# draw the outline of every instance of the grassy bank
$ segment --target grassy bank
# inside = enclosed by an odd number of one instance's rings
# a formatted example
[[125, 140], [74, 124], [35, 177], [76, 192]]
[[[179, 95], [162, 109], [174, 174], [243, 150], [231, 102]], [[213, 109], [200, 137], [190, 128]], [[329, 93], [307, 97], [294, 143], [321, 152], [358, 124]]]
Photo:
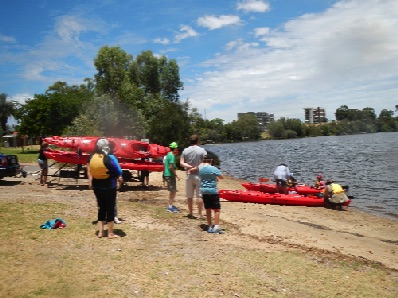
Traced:
[[32, 145], [21, 148], [22, 147], [15, 147], [9, 148], [1, 147], [0, 150], [1, 153], [13, 155], [17, 155], [18, 159], [20, 163], [28, 163], [37, 162], [38, 155], [39, 151], [39, 145]]

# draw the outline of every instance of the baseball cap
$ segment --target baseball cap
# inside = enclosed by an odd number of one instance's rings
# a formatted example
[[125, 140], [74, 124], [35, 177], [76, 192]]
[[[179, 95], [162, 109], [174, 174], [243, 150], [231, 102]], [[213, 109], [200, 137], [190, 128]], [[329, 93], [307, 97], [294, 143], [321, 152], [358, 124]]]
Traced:
[[174, 149], [178, 148], [178, 144], [176, 142], [172, 142], [169, 146], [170, 148]]

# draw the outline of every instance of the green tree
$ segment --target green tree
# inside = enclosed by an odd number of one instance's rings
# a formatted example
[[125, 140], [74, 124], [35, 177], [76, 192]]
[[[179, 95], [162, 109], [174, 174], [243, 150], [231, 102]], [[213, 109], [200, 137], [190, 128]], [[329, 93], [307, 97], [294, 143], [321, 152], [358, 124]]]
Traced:
[[4, 93], [0, 93], [0, 114], [1, 128], [3, 133], [7, 133], [7, 126], [8, 120], [10, 116], [16, 116], [16, 102], [7, 100], [8, 95]]
[[79, 115], [82, 104], [93, 96], [93, 93], [89, 87], [74, 86], [69, 86], [64, 82], [56, 82], [43, 94], [37, 94], [18, 109], [17, 114], [17, 118], [21, 121], [17, 128], [20, 132], [31, 136], [48, 135], [61, 135], [66, 127], [70, 125], [75, 117]]
[[113, 98], [117, 97], [119, 98], [123, 98], [123, 89], [129, 81], [128, 73], [130, 66], [133, 62], [133, 57], [119, 47], [114, 47], [104, 46], [99, 50], [97, 55], [94, 60], [94, 65], [98, 72], [94, 75], [95, 81], [95, 88], [98, 95], [109, 94]]
[[260, 139], [261, 133], [261, 127], [255, 115], [247, 114], [245, 114], [237, 120], [235, 124], [237, 128], [240, 132], [241, 136], [242, 139], [255, 140], [256, 140]]
[[348, 119], [348, 114], [349, 110], [347, 105], [343, 105], [341, 106], [339, 107], [341, 108], [336, 109], [336, 114], [335, 112], [336, 118], [337, 121], [341, 120]]

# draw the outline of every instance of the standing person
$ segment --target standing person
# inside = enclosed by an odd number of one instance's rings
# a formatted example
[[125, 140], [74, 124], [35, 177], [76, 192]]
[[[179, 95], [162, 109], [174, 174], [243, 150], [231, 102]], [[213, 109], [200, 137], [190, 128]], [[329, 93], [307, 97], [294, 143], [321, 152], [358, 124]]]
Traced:
[[333, 208], [334, 209], [339, 210], [343, 210], [343, 204], [347, 202], [348, 202], [349, 199], [341, 185], [340, 185], [336, 183], [331, 179], [326, 181], [326, 186], [324, 192], [325, 207], [326, 206], [332, 206]]
[[194, 193], [196, 198], [198, 211], [198, 215], [200, 219], [204, 219], [202, 212], [203, 206], [203, 202], [199, 195], [200, 179], [198, 171], [193, 171], [190, 169], [196, 168], [196, 170], [203, 160], [204, 156], [208, 154], [205, 149], [199, 146], [199, 137], [196, 135], [192, 135], [190, 138], [190, 146], [184, 149], [182, 153], [180, 161], [180, 165], [185, 168], [186, 172], [186, 197], [187, 195], [189, 213], [187, 217], [191, 219], [197, 218], [193, 214], [193, 199]]
[[48, 161], [46, 156], [44, 153], [48, 148], [48, 143], [46, 142], [42, 142], [42, 143], [40, 146], [38, 159], [38, 163], [41, 170], [40, 177], [40, 185], [48, 187], [47, 179], [48, 171]]
[[287, 194], [287, 182], [288, 178], [292, 175], [288, 167], [285, 163], [282, 163], [275, 169], [274, 174], [274, 178], [276, 182], [276, 188], [278, 192], [283, 194]]
[[[223, 179], [222, 174], [218, 168], [212, 165], [212, 159], [208, 159], [205, 157], [202, 164], [199, 165], [199, 170], [198, 172], [201, 180], [200, 185], [200, 191], [204, 203], [204, 207], [206, 211], [206, 215], [208, 227], [207, 232], [215, 234], [222, 234], [225, 232], [219, 227], [220, 217], [220, 211], [221, 207], [220, 202], [217, 184], [218, 179]], [[214, 227], [212, 224], [212, 209], [214, 212]]]
[[167, 211], [169, 212], [178, 213], [179, 209], [173, 205], [176, 195], [177, 189], [176, 184], [176, 180], [179, 180], [176, 170], [176, 164], [175, 155], [178, 154], [178, 145], [176, 142], [172, 142], [169, 146], [171, 150], [166, 156], [164, 160], [164, 177], [167, 183], [167, 187], [169, 192], [169, 195]]
[[87, 170], [89, 181], [89, 187], [93, 190], [97, 200], [98, 208], [98, 238], [102, 238], [104, 233], [105, 223], [108, 227], [108, 238], [116, 238], [121, 237], [114, 233], [114, 228], [115, 208], [117, 193], [117, 181], [122, 179], [122, 172], [116, 158], [112, 158], [109, 154], [111, 151], [111, 147], [109, 142], [106, 138], [101, 138], [97, 141], [94, 153], [91, 155], [87, 165]]

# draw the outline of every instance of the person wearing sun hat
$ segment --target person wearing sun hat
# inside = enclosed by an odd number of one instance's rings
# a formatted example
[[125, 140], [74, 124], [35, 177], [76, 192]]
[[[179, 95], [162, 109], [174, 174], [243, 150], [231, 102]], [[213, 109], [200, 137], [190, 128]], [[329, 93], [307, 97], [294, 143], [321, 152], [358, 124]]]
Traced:
[[164, 177], [166, 181], [169, 194], [167, 210], [168, 212], [177, 213], [180, 211], [174, 204], [173, 206], [176, 195], [177, 189], [176, 182], [179, 178], [176, 171], [176, 161], [175, 157], [178, 153], [178, 145], [176, 142], [172, 142], [169, 146], [171, 150], [166, 156], [164, 160]]

